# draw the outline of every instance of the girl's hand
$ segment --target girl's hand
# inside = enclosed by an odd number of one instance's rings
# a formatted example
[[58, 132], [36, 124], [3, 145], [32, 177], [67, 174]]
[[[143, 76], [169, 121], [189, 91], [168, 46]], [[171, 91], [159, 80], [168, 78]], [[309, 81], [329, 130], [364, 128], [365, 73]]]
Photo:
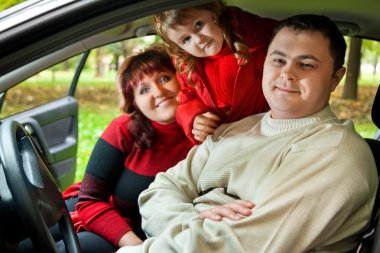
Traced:
[[220, 221], [224, 218], [227, 218], [231, 220], [235, 220], [236, 221], [241, 219], [252, 214], [252, 209], [255, 205], [251, 202], [247, 200], [236, 200], [236, 201], [220, 206], [215, 207], [211, 209], [200, 212], [199, 217], [202, 219], [209, 219], [215, 221]]
[[192, 133], [194, 136], [195, 140], [202, 142], [205, 140], [208, 135], [212, 135], [215, 131], [215, 130], [219, 125], [220, 120], [221, 120], [219, 116], [210, 112], [205, 112], [207, 113], [201, 114], [196, 116], [193, 123], [193, 128]]
[[142, 244], [144, 242], [132, 231], [128, 231], [127, 233], [122, 236], [118, 243], [118, 246], [119, 248], [125, 246], [133, 246]]

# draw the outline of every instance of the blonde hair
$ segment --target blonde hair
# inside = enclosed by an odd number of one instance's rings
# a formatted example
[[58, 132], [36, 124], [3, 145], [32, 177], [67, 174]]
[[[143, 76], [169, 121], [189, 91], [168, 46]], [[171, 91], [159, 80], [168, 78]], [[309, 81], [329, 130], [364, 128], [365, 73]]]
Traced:
[[240, 36], [232, 31], [230, 21], [227, 12], [226, 7], [222, 1], [216, 1], [216, 2], [199, 5], [197, 6], [180, 9], [175, 9], [166, 11], [156, 14], [153, 18], [154, 27], [158, 35], [163, 39], [165, 47], [170, 55], [174, 57], [176, 70], [179, 74], [187, 73], [187, 78], [190, 84], [192, 84], [191, 77], [195, 69], [196, 61], [196, 57], [188, 53], [173, 42], [167, 37], [167, 29], [173, 29], [177, 25], [184, 25], [190, 11], [195, 9], [202, 10], [206, 10], [214, 14], [223, 32], [224, 39], [229, 47], [233, 50], [234, 55], [237, 60], [238, 65], [243, 66], [247, 64], [250, 56], [248, 46], [243, 43]]

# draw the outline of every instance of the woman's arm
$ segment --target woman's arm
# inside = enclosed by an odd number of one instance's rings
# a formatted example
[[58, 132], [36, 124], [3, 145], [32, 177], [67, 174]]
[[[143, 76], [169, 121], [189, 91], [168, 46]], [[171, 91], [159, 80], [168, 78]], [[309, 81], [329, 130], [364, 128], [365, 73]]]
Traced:
[[125, 137], [124, 130], [117, 121], [113, 121], [107, 128], [97, 142], [90, 157], [82, 183], [79, 195], [79, 201], [76, 206], [79, 218], [84, 224], [87, 229], [98, 234], [112, 243], [116, 246], [123, 235], [131, 230], [131, 222], [128, 217], [122, 217], [114, 205], [110, 203], [110, 199], [117, 181], [120, 177], [121, 172], [124, 168], [124, 162], [128, 151], [124, 147], [128, 142]]

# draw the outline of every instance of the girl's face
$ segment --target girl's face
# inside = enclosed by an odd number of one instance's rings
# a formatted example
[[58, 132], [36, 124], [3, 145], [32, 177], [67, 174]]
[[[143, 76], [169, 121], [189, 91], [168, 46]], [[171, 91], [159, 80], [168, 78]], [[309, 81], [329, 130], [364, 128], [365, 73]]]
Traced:
[[178, 103], [176, 97], [180, 89], [180, 85], [176, 77], [175, 73], [168, 71], [157, 71], [149, 76], [145, 74], [134, 90], [134, 96], [135, 104], [146, 117], [161, 124], [167, 124], [174, 123], [176, 120], [175, 116]]
[[224, 40], [222, 28], [217, 23], [217, 17], [214, 17], [212, 12], [205, 10], [195, 9], [191, 9], [185, 22], [185, 25], [176, 25], [173, 29], [169, 28], [167, 31], [167, 37], [181, 48], [190, 54], [196, 57], [208, 57], [213, 56], [219, 53], [223, 46]]

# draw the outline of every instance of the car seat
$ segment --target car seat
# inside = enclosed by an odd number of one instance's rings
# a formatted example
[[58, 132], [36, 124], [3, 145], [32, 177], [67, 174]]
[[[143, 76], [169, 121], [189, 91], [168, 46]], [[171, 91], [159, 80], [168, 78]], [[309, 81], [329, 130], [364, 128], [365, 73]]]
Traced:
[[376, 94], [373, 104], [372, 110], [371, 113], [372, 120], [376, 126], [377, 126], [378, 130], [375, 135], [374, 139], [379, 140], [380, 140], [380, 90], [379, 92], [380, 87], [379, 87]]
[[[361, 242], [357, 249], [357, 253], [380, 253], [380, 221], [379, 217], [380, 211], [380, 191], [378, 188], [376, 197], [373, 211], [368, 230], [364, 234]], [[380, 130], [378, 130], [373, 139], [369, 138], [365, 138], [370, 147], [372, 151], [377, 167], [378, 175], [380, 175]], [[376, 94], [373, 104], [371, 114], [372, 120], [378, 129], [380, 129], [380, 87], [379, 87]]]

